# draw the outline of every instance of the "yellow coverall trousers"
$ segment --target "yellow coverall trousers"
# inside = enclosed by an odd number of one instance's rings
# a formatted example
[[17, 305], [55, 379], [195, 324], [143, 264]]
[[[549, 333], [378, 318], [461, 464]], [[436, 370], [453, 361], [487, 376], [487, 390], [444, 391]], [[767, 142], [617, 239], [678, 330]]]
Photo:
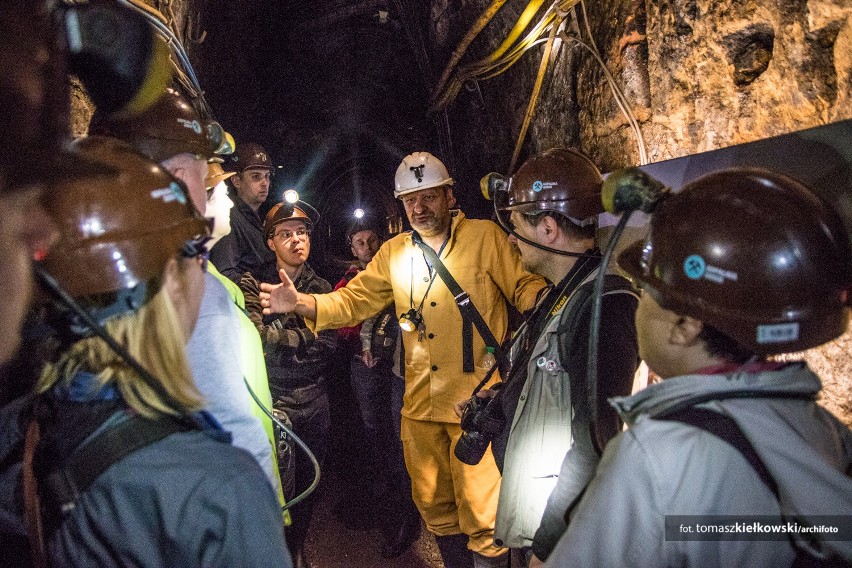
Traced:
[[485, 556], [498, 556], [507, 550], [493, 545], [493, 535], [501, 478], [489, 446], [480, 463], [474, 466], [465, 465], [455, 457], [453, 452], [462, 432], [460, 424], [415, 420], [402, 416], [401, 435], [406, 466], [412, 481], [412, 495], [429, 531], [438, 536], [444, 536], [463, 533], [469, 536], [468, 549]]

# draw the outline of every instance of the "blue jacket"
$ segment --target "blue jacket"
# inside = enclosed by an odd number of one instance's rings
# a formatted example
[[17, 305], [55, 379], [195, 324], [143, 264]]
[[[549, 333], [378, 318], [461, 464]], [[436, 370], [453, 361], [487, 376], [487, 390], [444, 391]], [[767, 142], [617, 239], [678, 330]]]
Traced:
[[[47, 550], [53, 567], [130, 566], [143, 568], [188, 567], [273, 567], [290, 568], [292, 564], [284, 537], [282, 518], [276, 497], [255, 459], [244, 450], [231, 446], [227, 435], [210, 418], [205, 429], [175, 433], [140, 449], [108, 467], [77, 500], [73, 509], [64, 515], [57, 529], [47, 537]], [[51, 460], [64, 460], [77, 445], [67, 441], [81, 438], [85, 441], [105, 423], [121, 420], [128, 412], [107, 386], [93, 398], [83, 389], [53, 389], [55, 411], [42, 425], [42, 436], [37, 455], [48, 453]], [[16, 436], [4, 432], [3, 440], [7, 451], [24, 426], [14, 414], [24, 412], [27, 406], [18, 404], [3, 409], [0, 424], [20, 426]], [[20, 473], [14, 476], [3, 476], [0, 494], [20, 493]], [[105, 409], [106, 421], [92, 420], [92, 416]], [[7, 521], [21, 512], [7, 509], [3, 512]], [[76, 376], [91, 385], [92, 375], [80, 373]], [[90, 432], [92, 423], [102, 423]], [[117, 405], [111, 413], [109, 404]], [[15, 526], [7, 522], [5, 529]]]

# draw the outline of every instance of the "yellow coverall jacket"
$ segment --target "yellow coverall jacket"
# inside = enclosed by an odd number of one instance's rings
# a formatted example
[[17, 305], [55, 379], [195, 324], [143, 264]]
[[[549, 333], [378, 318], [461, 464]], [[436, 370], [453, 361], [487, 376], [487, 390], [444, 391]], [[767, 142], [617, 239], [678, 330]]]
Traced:
[[[430, 530], [439, 536], [461, 533], [470, 535], [470, 549], [490, 556], [503, 552], [492, 544], [500, 475], [489, 450], [480, 465], [465, 466], [453, 456], [452, 450], [461, 433], [454, 405], [468, 397], [487, 371], [477, 365], [485, 351], [484, 341], [473, 327], [473, 353], [477, 367], [473, 373], [462, 372], [462, 316], [451, 293], [438, 274], [430, 272], [422, 251], [412, 241], [411, 233], [403, 233], [385, 242], [371, 262], [344, 287], [330, 294], [315, 295], [317, 306], [317, 320], [308, 324], [314, 331], [351, 326], [374, 315], [393, 302], [398, 315], [421, 305], [425, 331], [421, 341], [418, 332], [403, 332], [406, 386], [403, 407], [402, 436], [407, 467], [412, 478], [414, 499]], [[496, 338], [502, 339], [507, 332], [508, 318], [506, 300], [523, 312], [534, 306], [538, 293], [545, 285], [544, 279], [525, 271], [517, 253], [498, 226], [491, 221], [466, 219], [461, 211], [453, 211], [451, 234], [440, 255], [441, 260], [471, 300]]]

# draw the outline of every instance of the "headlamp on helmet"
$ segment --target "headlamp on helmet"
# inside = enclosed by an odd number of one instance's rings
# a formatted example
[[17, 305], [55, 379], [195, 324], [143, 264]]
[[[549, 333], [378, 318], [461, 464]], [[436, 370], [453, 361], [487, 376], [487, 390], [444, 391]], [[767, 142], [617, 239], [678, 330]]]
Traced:
[[217, 160], [217, 156], [230, 154], [233, 150], [233, 139], [218, 122], [203, 118], [186, 98], [174, 89], [169, 88], [157, 102], [143, 113], [132, 117], [105, 116], [97, 111], [90, 126], [90, 133], [116, 137], [128, 142], [149, 158], [157, 162], [162, 162], [177, 155], [186, 153], [193, 154], [209, 161]]
[[774, 172], [753, 168], [732, 168], [704, 176], [686, 185], [681, 191], [666, 198], [655, 208], [647, 238], [630, 246], [619, 257], [619, 265], [643, 286], [663, 308], [699, 319], [722, 332], [753, 352], [763, 355], [794, 352], [817, 346], [844, 333], [849, 319], [848, 292], [852, 283], [852, 248], [840, 215], [799, 181]]
[[272, 238], [275, 227], [283, 222], [291, 220], [296, 220], [303, 221], [309, 229], [319, 221], [319, 212], [309, 204], [298, 199], [295, 203], [281, 202], [274, 205], [267, 214], [265, 220], [263, 229], [266, 240]]

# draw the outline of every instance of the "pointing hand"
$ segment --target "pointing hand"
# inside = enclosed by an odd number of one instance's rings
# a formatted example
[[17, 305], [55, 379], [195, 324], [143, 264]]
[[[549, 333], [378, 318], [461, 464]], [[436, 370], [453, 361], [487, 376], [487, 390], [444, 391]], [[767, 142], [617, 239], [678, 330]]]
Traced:
[[293, 283], [283, 269], [279, 269], [279, 276], [281, 280], [282, 284], [276, 284], [260, 283], [261, 290], [259, 295], [264, 315], [294, 312], [298, 297], [298, 293]]

